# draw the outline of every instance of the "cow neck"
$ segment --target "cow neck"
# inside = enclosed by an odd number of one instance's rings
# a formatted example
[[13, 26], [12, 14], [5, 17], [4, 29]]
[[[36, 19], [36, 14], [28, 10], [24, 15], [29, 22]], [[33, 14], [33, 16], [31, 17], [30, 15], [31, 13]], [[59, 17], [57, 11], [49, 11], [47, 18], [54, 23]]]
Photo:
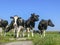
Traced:
[[35, 22], [33, 18], [32, 17], [31, 22]]
[[47, 25], [48, 26], [49, 25], [48, 20], [45, 20], [45, 22]]

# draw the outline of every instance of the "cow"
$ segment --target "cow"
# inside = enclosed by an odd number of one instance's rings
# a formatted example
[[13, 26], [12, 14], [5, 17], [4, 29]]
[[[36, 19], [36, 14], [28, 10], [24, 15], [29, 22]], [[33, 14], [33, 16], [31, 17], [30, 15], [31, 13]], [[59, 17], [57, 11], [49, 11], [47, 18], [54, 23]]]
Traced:
[[[0, 26], [4, 31], [5, 33], [5, 30], [8, 24], [8, 21], [6, 20], [0, 19]], [[2, 36], [2, 33], [1, 34]]]
[[[9, 26], [7, 27], [5, 32], [8, 32], [12, 29], [14, 29], [14, 37], [16, 38], [17, 37], [18, 39], [19, 35], [19, 33], [22, 29], [23, 32], [24, 26], [24, 19], [22, 19], [22, 18], [17, 16], [16, 14], [13, 18], [12, 16], [10, 17], [12, 20]], [[24, 37], [24, 34], [23, 35]]]
[[48, 26], [54, 27], [54, 25], [50, 19], [49, 20], [45, 20], [43, 19], [39, 22], [38, 26], [38, 30], [39, 29], [41, 33], [41, 38], [43, 34], [44, 38], [45, 36], [45, 32]]
[[30, 18], [25, 21], [25, 27], [28, 34], [28, 38], [30, 35], [30, 29], [32, 33], [32, 38], [33, 36], [33, 29], [35, 26], [35, 22], [39, 20], [39, 15], [37, 15], [34, 13], [32, 13]]

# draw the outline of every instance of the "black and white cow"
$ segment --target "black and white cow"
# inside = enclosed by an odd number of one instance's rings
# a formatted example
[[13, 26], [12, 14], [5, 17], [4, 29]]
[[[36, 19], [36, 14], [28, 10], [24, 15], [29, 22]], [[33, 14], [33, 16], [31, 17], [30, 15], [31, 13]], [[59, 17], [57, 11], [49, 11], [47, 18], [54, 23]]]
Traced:
[[50, 19], [49, 20], [45, 20], [43, 19], [39, 22], [38, 26], [38, 30], [39, 29], [41, 33], [41, 38], [43, 33], [44, 38], [45, 36], [45, 32], [48, 26], [54, 27], [54, 25]]
[[[14, 29], [14, 33], [15, 37], [19, 38], [17, 37], [19, 37], [19, 33], [22, 29], [23, 32], [24, 26], [24, 21], [20, 16], [19, 18], [16, 14], [13, 18], [12, 16], [10, 17], [12, 20], [10, 24], [6, 29], [6, 32], [8, 32], [12, 29]], [[24, 37], [24, 34], [23, 35]]]
[[25, 26], [27, 30], [28, 36], [29, 37], [31, 35], [29, 33], [31, 32], [29, 31], [32, 30], [32, 37], [33, 37], [33, 30], [32, 29], [35, 27], [35, 22], [39, 20], [38, 16], [39, 18], [39, 15], [37, 15], [34, 13], [30, 15], [32, 16], [27, 20], [26, 19]]
[[5, 28], [7, 27], [8, 23], [8, 21], [6, 20], [0, 19], [0, 26], [4, 31], [5, 33]]

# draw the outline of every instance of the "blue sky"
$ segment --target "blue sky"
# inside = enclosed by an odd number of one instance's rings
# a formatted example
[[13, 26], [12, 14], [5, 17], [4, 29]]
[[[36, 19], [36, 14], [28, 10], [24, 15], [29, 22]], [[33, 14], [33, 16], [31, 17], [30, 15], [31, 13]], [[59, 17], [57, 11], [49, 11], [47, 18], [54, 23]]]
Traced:
[[7, 20], [8, 20], [9, 24], [11, 21], [10, 16], [18, 15], [19, 16], [26, 20], [29, 18], [31, 13], [35, 13], [39, 15], [40, 17], [39, 16], [39, 21], [37, 22], [36, 23], [35, 29], [37, 29], [38, 22], [42, 19], [47, 19], [45, 20], [51, 19], [52, 21], [55, 25], [55, 27], [47, 27], [49, 28], [46, 30], [50, 31], [60, 31], [60, 19], [59, 21], [60, 17], [60, 0], [0, 0], [0, 18]]

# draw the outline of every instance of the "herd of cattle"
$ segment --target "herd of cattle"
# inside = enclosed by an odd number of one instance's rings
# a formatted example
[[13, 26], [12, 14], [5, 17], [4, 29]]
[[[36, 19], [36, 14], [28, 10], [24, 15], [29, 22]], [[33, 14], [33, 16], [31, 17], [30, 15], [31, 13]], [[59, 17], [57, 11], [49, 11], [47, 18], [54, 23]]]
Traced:
[[[16, 15], [12, 17], [11, 15], [10, 19], [12, 19], [11, 23], [9, 25], [7, 20], [0, 19], [0, 27], [2, 27], [4, 31], [5, 35], [7, 35], [5, 34], [11, 30], [11, 29], [15, 29], [13, 30], [14, 32], [14, 36], [18, 38], [20, 34], [19, 34], [22, 30], [22, 34], [23, 38], [25, 33], [23, 32], [26, 30], [27, 35], [29, 38], [30, 34], [30, 30], [33, 38], [33, 35], [34, 37], [33, 30], [35, 26], [35, 22], [39, 21], [39, 15], [37, 15], [34, 13], [32, 13], [30, 17], [28, 18], [30, 19], [25, 20], [20, 17], [19, 17]], [[45, 32], [47, 28], [47, 26], [55, 27], [54, 26], [54, 25], [50, 19], [49, 20], [45, 20], [43, 19], [39, 22], [38, 27], [38, 28], [40, 32], [40, 33], [42, 37], [42, 33], [44, 37], [45, 36]]]

